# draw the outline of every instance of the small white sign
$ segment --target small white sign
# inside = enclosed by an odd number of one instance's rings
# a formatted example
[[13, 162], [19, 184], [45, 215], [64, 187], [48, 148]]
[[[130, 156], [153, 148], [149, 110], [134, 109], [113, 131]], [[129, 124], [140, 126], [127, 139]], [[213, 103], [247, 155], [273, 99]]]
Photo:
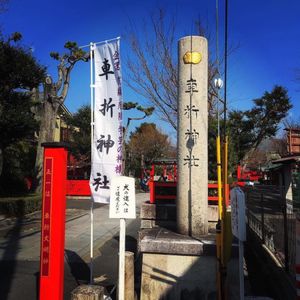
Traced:
[[136, 219], [136, 211], [135, 188], [135, 182], [134, 178], [123, 176], [119, 176], [112, 178], [110, 192], [109, 218]]
[[231, 218], [232, 230], [232, 234], [236, 237], [241, 241], [246, 241], [246, 230], [245, 209], [245, 197], [243, 191], [238, 187], [232, 189], [230, 193], [231, 209]]

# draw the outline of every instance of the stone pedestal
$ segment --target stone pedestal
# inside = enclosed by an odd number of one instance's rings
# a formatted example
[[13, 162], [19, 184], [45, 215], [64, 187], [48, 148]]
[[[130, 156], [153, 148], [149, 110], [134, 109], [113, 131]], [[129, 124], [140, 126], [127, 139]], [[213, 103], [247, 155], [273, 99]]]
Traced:
[[140, 242], [140, 246], [143, 256], [142, 273], [141, 300], [146, 300], [169, 299], [178, 300], [187, 299], [191, 300], [196, 299], [216, 299], [216, 273], [217, 263], [215, 253], [216, 250], [213, 236], [208, 236], [206, 240], [200, 241], [187, 236], [180, 235], [162, 228], [157, 228], [149, 230], [143, 230], [144, 235]]
[[[200, 240], [179, 234], [173, 232], [163, 228], [156, 227], [152, 229], [145, 229], [140, 232], [140, 237], [139, 246], [142, 256], [142, 272], [141, 293], [140, 300], [170, 299], [175, 300], [217, 299], [217, 290], [216, 277], [217, 265], [215, 235], [207, 235]], [[238, 250], [235, 244], [232, 249], [232, 255], [228, 272], [230, 281], [227, 285], [230, 292], [229, 300], [239, 299], [238, 285], [239, 287], [237, 267], [238, 269]]]
[[[141, 229], [149, 229], [155, 227], [162, 227], [176, 232], [176, 204], [172, 203], [164, 204], [165, 203], [159, 204], [146, 202], [142, 204], [140, 213], [141, 223]], [[214, 232], [218, 219], [218, 207], [214, 205], [209, 205], [207, 209], [207, 213], [208, 229]]]
[[71, 298], [71, 300], [103, 300], [104, 298], [104, 296], [105, 288], [100, 286], [92, 285], [81, 285], [72, 291]]
[[207, 103], [208, 85], [208, 61], [207, 40], [199, 36], [188, 36], [179, 40], [179, 56], [178, 60], [179, 70], [178, 113], [178, 128], [177, 132], [178, 154], [177, 160], [178, 164], [177, 207], [177, 229], [179, 233], [197, 238], [207, 234], [208, 228], [207, 214], [208, 198], [208, 107]]

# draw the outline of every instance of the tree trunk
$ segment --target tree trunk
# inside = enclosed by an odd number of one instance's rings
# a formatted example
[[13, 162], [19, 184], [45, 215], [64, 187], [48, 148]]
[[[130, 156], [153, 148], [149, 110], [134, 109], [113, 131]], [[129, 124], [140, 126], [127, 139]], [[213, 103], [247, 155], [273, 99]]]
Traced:
[[40, 144], [47, 142], [54, 142], [54, 131], [58, 106], [54, 106], [52, 102], [47, 100], [55, 98], [52, 97], [44, 101], [43, 106], [41, 113], [40, 128], [38, 137], [38, 141], [36, 157], [35, 166], [35, 184], [34, 186], [35, 192], [40, 193], [42, 190], [42, 186], [43, 164], [43, 148]]

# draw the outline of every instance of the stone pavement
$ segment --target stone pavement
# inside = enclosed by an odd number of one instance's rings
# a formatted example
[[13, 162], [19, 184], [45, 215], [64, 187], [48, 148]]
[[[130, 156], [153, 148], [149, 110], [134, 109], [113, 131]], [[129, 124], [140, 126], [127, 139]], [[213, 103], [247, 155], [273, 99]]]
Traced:
[[[33, 300], [38, 299], [40, 228], [40, 214], [36, 213], [28, 216], [22, 219], [0, 219], [0, 300]], [[90, 273], [89, 263], [90, 247], [90, 218], [89, 205], [81, 200], [68, 205], [66, 217], [65, 271], [64, 288], [64, 300], [69, 300], [72, 290], [80, 284], [89, 283]], [[95, 283], [105, 286], [109, 291], [113, 290], [117, 282], [118, 269], [119, 225], [119, 220], [110, 220], [108, 217], [108, 205], [101, 205], [94, 209], [94, 249], [95, 257], [93, 266]], [[137, 195], [137, 220], [128, 220], [126, 232], [126, 250], [136, 253], [137, 245], [137, 233], [140, 227], [139, 213], [141, 203], [149, 199], [149, 194], [142, 193]], [[135, 266], [137, 275], [141, 273], [140, 266], [140, 262], [136, 256]], [[259, 267], [256, 267], [253, 273], [256, 277], [259, 273]], [[268, 296], [261, 289], [257, 294]], [[238, 271], [235, 271], [236, 264], [233, 264], [233, 273]], [[137, 287], [140, 278], [136, 278]], [[76, 202], [76, 209], [69, 207], [73, 207]], [[250, 265], [254, 264], [251, 260]], [[262, 285], [264, 281], [262, 278]]]
[[[40, 212], [29, 215], [23, 218], [2, 219], [0, 222], [0, 256], [1, 260], [9, 260], [13, 259], [22, 260], [32, 260], [39, 259], [40, 252]], [[68, 208], [66, 212], [66, 230], [65, 249], [69, 249], [86, 259], [89, 257], [90, 245], [90, 210]], [[108, 219], [109, 205], [102, 205], [98, 208], [94, 209], [94, 246], [96, 249], [103, 243], [112, 237], [119, 229], [119, 219]], [[140, 204], [149, 198], [148, 194], [141, 193], [136, 195], [137, 207], [137, 214], [139, 216]], [[131, 220], [126, 221], [129, 224]]]
[[[38, 299], [38, 279], [40, 247], [40, 213], [36, 213], [19, 219], [0, 219], [0, 299], [7, 300], [18, 300], [16, 299], [28, 300]], [[84, 207], [75, 209], [68, 208], [66, 215], [65, 265], [65, 280], [64, 299], [69, 299], [71, 291], [80, 283], [88, 283], [89, 279], [90, 235], [90, 217], [89, 204]], [[94, 276], [96, 282], [112, 287], [115, 283], [117, 278], [118, 246], [119, 219], [108, 219], [108, 205], [99, 205], [94, 210]], [[139, 215], [140, 207], [141, 203], [149, 199], [149, 194], [141, 193], [136, 195], [137, 207], [137, 220], [127, 220], [127, 250], [134, 250], [136, 243], [137, 232], [140, 226]]]

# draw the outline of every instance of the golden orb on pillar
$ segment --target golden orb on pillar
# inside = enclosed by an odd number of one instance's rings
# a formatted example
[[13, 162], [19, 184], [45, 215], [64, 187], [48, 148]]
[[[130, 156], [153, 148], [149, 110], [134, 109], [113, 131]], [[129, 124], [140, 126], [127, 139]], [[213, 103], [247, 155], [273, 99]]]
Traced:
[[190, 51], [189, 51], [185, 53], [183, 57], [183, 60], [185, 64], [197, 64], [201, 62], [202, 58], [202, 56], [200, 52]]

